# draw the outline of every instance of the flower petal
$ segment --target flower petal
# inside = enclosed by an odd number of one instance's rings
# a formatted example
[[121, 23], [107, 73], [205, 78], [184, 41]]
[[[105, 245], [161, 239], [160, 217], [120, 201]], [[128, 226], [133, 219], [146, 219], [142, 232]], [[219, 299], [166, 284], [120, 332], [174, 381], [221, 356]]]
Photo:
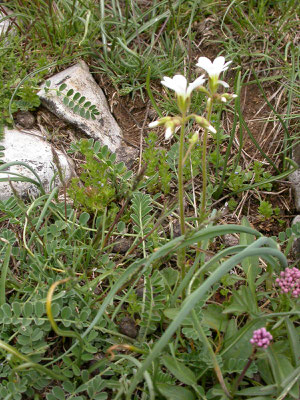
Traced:
[[187, 82], [186, 78], [182, 75], [175, 75], [173, 78], [173, 82], [176, 87], [176, 89], [175, 90], [178, 95], [182, 95], [185, 96], [186, 94], [187, 86]]
[[218, 71], [222, 72], [225, 62], [225, 58], [222, 56], [220, 56], [216, 58], [213, 62], [213, 66], [216, 71]]
[[229, 65], [233, 62], [231, 61], [229, 61], [225, 63], [223, 67], [223, 71], [227, 70]]
[[168, 77], [164, 77], [162, 81], [161, 80], [161, 84], [162, 84], [170, 89], [175, 90], [175, 86], [173, 81], [174, 80]]
[[198, 63], [196, 65], [201, 68], [205, 70], [208, 74], [211, 69], [213, 64], [212, 63], [207, 57], [201, 57], [198, 59]]
[[163, 85], [175, 91], [178, 95], [185, 96], [186, 94], [187, 81], [185, 77], [182, 75], [175, 75], [173, 78], [165, 77], [164, 78], [161, 82]]
[[222, 80], [218, 80], [218, 83], [222, 85], [223, 87], [228, 88], [229, 86], [226, 82]]
[[150, 123], [149, 123], [148, 127], [149, 125], [149, 128], [153, 128], [158, 126], [159, 125], [159, 121], [154, 121]]
[[211, 125], [210, 124], [207, 128], [207, 130], [213, 133], [216, 133], [217, 132], [215, 128]]
[[205, 83], [204, 75], [202, 75], [199, 77], [193, 82], [188, 85], [187, 92], [186, 91], [187, 96], [190, 96], [191, 92], [198, 87], [203, 85], [204, 81]]
[[165, 133], [165, 140], [167, 140], [172, 137], [173, 133], [173, 131], [171, 127], [167, 127]]

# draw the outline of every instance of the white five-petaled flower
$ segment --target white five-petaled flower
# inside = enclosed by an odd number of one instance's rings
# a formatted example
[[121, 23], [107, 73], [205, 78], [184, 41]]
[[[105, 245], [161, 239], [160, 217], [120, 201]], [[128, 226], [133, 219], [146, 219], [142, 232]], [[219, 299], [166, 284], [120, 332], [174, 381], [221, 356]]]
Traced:
[[208, 73], [209, 77], [213, 80], [215, 84], [220, 84], [227, 88], [230, 86], [225, 82], [221, 80], [218, 80], [221, 73], [227, 70], [232, 61], [225, 62], [225, 58], [223, 56], [219, 56], [212, 62], [206, 57], [200, 57], [198, 60], [197, 66], [203, 69]]
[[187, 79], [182, 75], [177, 74], [172, 78], [166, 77], [165, 76], [161, 82], [162, 84], [170, 89], [174, 90], [178, 96], [182, 97], [185, 99], [190, 97], [193, 90], [203, 85], [204, 81], [205, 83], [204, 74], [199, 77], [193, 82], [189, 84], [187, 83]]

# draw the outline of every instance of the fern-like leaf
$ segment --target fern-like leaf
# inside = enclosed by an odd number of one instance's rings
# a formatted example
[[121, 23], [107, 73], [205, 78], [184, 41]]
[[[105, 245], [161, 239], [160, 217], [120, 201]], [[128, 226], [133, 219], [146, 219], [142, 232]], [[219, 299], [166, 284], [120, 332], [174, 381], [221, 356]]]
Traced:
[[142, 338], [145, 339], [146, 335], [151, 333], [155, 331], [157, 327], [161, 320], [162, 311], [165, 307], [166, 300], [164, 280], [162, 276], [159, 271], [155, 271], [152, 276], [145, 276], [145, 286], [144, 301], [140, 325], [140, 337], [144, 337]]
[[[151, 218], [150, 214], [153, 209], [151, 205], [152, 201], [150, 195], [141, 193], [137, 192], [133, 194], [131, 209], [134, 212], [130, 215], [133, 222], [133, 229], [137, 236], [136, 241], [142, 237], [144, 237], [150, 232], [151, 228], [149, 225]], [[144, 256], [146, 257], [146, 248], [151, 247], [152, 243], [149, 239], [147, 241], [143, 241], [142, 245], [143, 249]]]

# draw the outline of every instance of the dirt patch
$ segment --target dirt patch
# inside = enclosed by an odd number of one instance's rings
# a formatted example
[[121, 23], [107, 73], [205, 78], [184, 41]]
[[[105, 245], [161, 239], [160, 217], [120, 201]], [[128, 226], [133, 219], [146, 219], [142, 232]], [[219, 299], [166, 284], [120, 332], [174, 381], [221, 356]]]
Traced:
[[122, 130], [124, 140], [127, 144], [139, 149], [140, 142], [140, 135], [144, 136], [145, 134], [148, 123], [149, 111], [149, 103], [145, 102], [137, 92], [134, 97], [128, 95], [124, 96], [120, 96], [107, 77], [101, 74], [93, 74], [96, 81], [105, 93], [111, 112]]

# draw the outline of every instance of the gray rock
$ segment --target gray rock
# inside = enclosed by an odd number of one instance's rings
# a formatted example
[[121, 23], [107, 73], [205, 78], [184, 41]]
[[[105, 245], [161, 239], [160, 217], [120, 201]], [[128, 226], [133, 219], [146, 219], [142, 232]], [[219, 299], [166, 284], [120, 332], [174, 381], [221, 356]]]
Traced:
[[18, 125], [19, 124], [22, 127], [27, 129], [31, 129], [34, 126], [35, 122], [35, 118], [33, 114], [31, 112], [27, 111], [18, 111], [14, 117], [14, 119]]
[[231, 247], [235, 246], [239, 244], [239, 239], [237, 238], [232, 234], [225, 234], [224, 237], [224, 242], [226, 246], [227, 247]]
[[[6, 17], [8, 16], [4, 13], [0, 11], [0, 34], [1, 36], [6, 34], [8, 30], [9, 29], [11, 24], [11, 20]], [[6, 14], [11, 14], [11, 12], [5, 8], [5, 11], [8, 13]]]
[[113, 252], [117, 253], [124, 254], [128, 251], [132, 244], [132, 240], [128, 239], [130, 238], [123, 237], [121, 241], [118, 241], [113, 247]]
[[76, 113], [63, 103], [63, 96], [58, 96], [55, 90], [51, 90], [46, 94], [44, 90], [45, 84], [42, 85], [38, 94], [43, 104], [52, 112], [59, 117], [73, 124], [81, 130], [88, 136], [99, 141], [103, 145], [107, 145], [109, 149], [113, 152], [122, 147], [122, 137], [121, 130], [114, 118], [110, 112], [107, 101], [103, 92], [90, 73], [87, 65], [82, 61], [77, 64], [57, 74], [49, 79], [51, 82], [50, 89], [58, 89], [64, 82], [67, 86], [67, 89], [73, 89], [74, 93], [78, 92], [86, 97], [86, 101], [89, 101], [96, 106], [100, 114], [96, 116], [95, 120], [87, 120]]
[[[289, 181], [291, 182], [294, 192], [295, 203], [295, 207], [297, 211], [300, 211], [300, 168], [298, 168], [298, 170], [289, 175]], [[293, 152], [293, 158], [296, 163], [300, 166], [300, 144], [299, 144], [294, 147]]]
[[124, 162], [125, 166], [129, 169], [132, 169], [135, 163], [135, 162], [138, 158], [138, 150], [132, 147], [128, 146], [123, 146], [117, 150], [116, 153], [117, 158], [117, 162]]
[[[0, 159], [5, 163], [17, 161], [23, 162], [31, 166], [38, 175], [46, 192], [49, 191], [52, 178], [57, 169], [53, 161], [51, 145], [45, 141], [38, 135], [38, 131], [32, 131], [32, 134], [22, 132], [16, 129], [9, 129], [5, 128], [4, 140], [0, 143], [4, 148], [4, 157]], [[35, 196], [39, 195], [39, 189], [32, 183], [17, 181], [11, 183], [21, 197], [27, 197], [28, 195]], [[22, 165], [14, 165], [7, 168], [0, 173], [0, 178], [14, 177], [5, 171], [17, 173], [35, 180], [37, 179], [29, 169]], [[64, 175], [65, 181], [69, 180], [72, 175], [74, 169], [73, 162], [69, 159], [60, 151], [56, 150], [62, 170]], [[9, 183], [10, 182], [0, 182], [0, 201], [6, 200], [14, 194]], [[58, 177], [55, 184], [60, 184]]]
[[134, 320], [130, 317], [124, 317], [119, 323], [119, 331], [123, 334], [132, 338], [136, 338], [138, 334], [138, 329], [136, 325]]

